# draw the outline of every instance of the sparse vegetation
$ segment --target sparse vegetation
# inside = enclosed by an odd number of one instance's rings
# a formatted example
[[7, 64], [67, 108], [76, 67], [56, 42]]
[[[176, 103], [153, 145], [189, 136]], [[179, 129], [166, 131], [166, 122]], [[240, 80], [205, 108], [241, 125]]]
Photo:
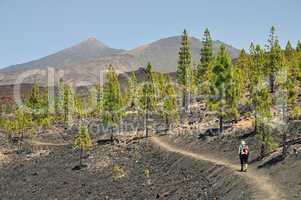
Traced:
[[[20, 106], [11, 106], [9, 113], [1, 109], [0, 130], [5, 133], [9, 145], [14, 140], [18, 142], [18, 152], [22, 152], [24, 137], [30, 137], [37, 132], [42, 133], [47, 129], [61, 127], [65, 129], [65, 134], [72, 139], [74, 149], [79, 150], [79, 169], [84, 167], [83, 159], [86, 152], [92, 150], [92, 139], [99, 140], [98, 136], [94, 137], [88, 128], [90, 121], [96, 121], [97, 125], [105, 127], [103, 135], [110, 134], [110, 139], [103, 139], [114, 145], [110, 151], [114, 151], [114, 146], [126, 146], [139, 139], [138, 134], [133, 138], [121, 139], [114, 135], [116, 129], [123, 131], [121, 124], [125, 121], [138, 124], [135, 130], [139, 132], [143, 123], [144, 134], [148, 139], [151, 134], [161, 132], [152, 125], [156, 123], [167, 128], [163, 131], [183, 129], [189, 130], [194, 125], [201, 125], [206, 121], [210, 134], [205, 138], [221, 136], [228, 127], [235, 129], [235, 124], [246, 118], [252, 120], [251, 132], [255, 135], [257, 148], [255, 152], [262, 160], [281, 145], [283, 158], [286, 158], [289, 153], [289, 130], [288, 126], [292, 121], [300, 119], [301, 113], [299, 102], [301, 74], [301, 44], [299, 40], [296, 49], [288, 40], [286, 47], [282, 49], [276, 35], [276, 29], [272, 26], [265, 50], [260, 45], [251, 43], [249, 51], [241, 50], [237, 60], [233, 61], [225, 45], [221, 44], [217, 53], [213, 54], [213, 41], [207, 28], [204, 33], [199, 63], [193, 63], [188, 33], [184, 30], [181, 40], [176, 74], [171, 74], [155, 72], [150, 62], [138, 77], [133, 71], [126, 81], [126, 88], [121, 84], [119, 75], [113, 65], [109, 65], [105, 77], [104, 85], [90, 86], [87, 95], [78, 94], [75, 88], [61, 79], [56, 89], [55, 102], [55, 110], [50, 111], [48, 92], [42, 90], [37, 83], [33, 84], [30, 94], [23, 100], [30, 111]], [[127, 170], [121, 165], [113, 164], [109, 169], [114, 182], [127, 175]], [[144, 168], [138, 172], [150, 181], [150, 168]], [[210, 129], [216, 129], [219, 134], [211, 134]], [[198, 111], [193, 111], [189, 106], [196, 106]], [[131, 133], [135, 131], [127, 129], [123, 132]], [[243, 137], [248, 137], [253, 134], [248, 133]], [[180, 125], [172, 130], [174, 124]], [[77, 135], [72, 136], [75, 128]], [[205, 105], [201, 110], [201, 104]]]

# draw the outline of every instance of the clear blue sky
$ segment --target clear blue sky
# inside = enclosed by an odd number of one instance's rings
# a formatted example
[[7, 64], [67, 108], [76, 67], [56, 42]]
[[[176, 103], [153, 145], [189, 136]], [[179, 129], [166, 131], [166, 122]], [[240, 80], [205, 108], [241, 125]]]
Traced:
[[271, 25], [275, 25], [282, 44], [289, 39], [295, 44], [297, 40], [301, 38], [301, 0], [197, 0], [81, 0], [0, 0], [0, 67], [6, 66], [36, 59], [70, 46], [92, 36], [112, 47], [128, 49], [168, 36], [179, 35], [185, 27], [190, 34], [200, 38], [205, 27], [209, 28], [214, 38], [228, 43], [239, 48], [248, 48], [251, 41], [262, 44], [265, 42]]

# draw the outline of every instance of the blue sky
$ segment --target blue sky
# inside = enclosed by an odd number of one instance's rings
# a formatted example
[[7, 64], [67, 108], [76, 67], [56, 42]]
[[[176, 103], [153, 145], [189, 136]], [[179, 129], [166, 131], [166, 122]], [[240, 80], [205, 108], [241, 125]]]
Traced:
[[220, 40], [239, 48], [248, 48], [251, 41], [262, 44], [266, 41], [269, 29], [272, 25], [276, 26], [278, 35], [282, 45], [289, 39], [294, 45], [301, 36], [301, 0], [229, 0], [225, 1], [217, 0], [113, 0], [0, 0], [0, 68], [14, 64], [21, 63], [45, 56], [70, 46], [92, 36], [112, 47], [128, 49], [165, 37], [181, 34], [184, 28], [192, 35], [200, 38], [205, 26], [209, 28], [214, 39]]

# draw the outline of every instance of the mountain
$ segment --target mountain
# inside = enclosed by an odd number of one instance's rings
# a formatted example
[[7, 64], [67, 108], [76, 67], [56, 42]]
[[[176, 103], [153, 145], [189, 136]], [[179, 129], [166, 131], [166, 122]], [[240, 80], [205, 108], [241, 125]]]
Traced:
[[[148, 62], [151, 62], [154, 70], [157, 71], [170, 73], [176, 71], [178, 56], [178, 52], [180, 47], [181, 41], [181, 36], [173, 36], [175, 37], [170, 37], [162, 39], [146, 45], [143, 45], [126, 53], [133, 54], [144, 67]], [[192, 55], [193, 59], [196, 63], [199, 61], [200, 57], [201, 41], [194, 37], [190, 37], [189, 41]], [[222, 42], [217, 40], [218, 41], [213, 41], [213, 51], [215, 55], [217, 53], [221, 44], [224, 44], [233, 59], [238, 57], [239, 53], [238, 49], [235, 48]]]
[[[94, 84], [97, 82], [102, 81], [103, 77], [101, 72], [105, 70], [110, 63], [120, 73], [136, 70], [141, 67], [145, 67], [148, 62], [151, 62], [155, 71], [159, 72], [170, 73], [176, 71], [179, 50], [181, 42], [181, 36], [175, 36], [162, 39], [127, 51], [125, 50], [112, 48], [100, 42], [95, 38], [90, 38], [76, 45], [40, 59], [25, 63], [11, 66], [0, 70], [0, 85], [15, 84], [17, 79], [24, 79], [21, 83], [32, 83], [37, 81], [44, 85], [47, 81], [47, 69], [50, 67], [55, 69], [57, 74], [59, 70], [64, 76], [56, 76], [56, 81], [60, 78], [80, 84]], [[194, 64], [198, 63], [201, 45], [201, 41], [191, 36], [190, 43]], [[233, 59], [238, 58], [239, 50], [229, 45], [225, 44], [229, 52]], [[224, 43], [215, 40], [213, 43], [215, 55], [218, 52], [219, 46]], [[39, 75], [39, 73], [44, 73], [44, 75]], [[34, 74], [30, 75], [33, 71]]]
[[37, 60], [22, 64], [14, 65], [3, 69], [3, 71], [10, 71], [18, 69], [32, 69], [50, 67], [58, 67], [70, 64], [76, 64], [90, 60], [92, 60], [103, 57], [110, 56], [124, 52], [125, 50], [111, 48], [104, 44], [100, 42], [94, 37], [91, 37], [71, 47], [50, 55]]

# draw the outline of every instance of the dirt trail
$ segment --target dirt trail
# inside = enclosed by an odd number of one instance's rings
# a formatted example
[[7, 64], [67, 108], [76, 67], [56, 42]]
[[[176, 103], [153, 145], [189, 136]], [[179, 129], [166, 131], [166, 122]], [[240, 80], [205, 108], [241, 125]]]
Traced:
[[255, 172], [255, 169], [250, 168], [248, 172], [247, 173], [243, 173], [239, 172], [241, 166], [232, 164], [230, 162], [218, 159], [205, 155], [203, 155], [184, 150], [167, 143], [161, 140], [160, 138], [156, 137], [152, 137], [151, 139], [153, 143], [163, 148], [168, 151], [180, 154], [197, 160], [201, 160], [210, 162], [218, 165], [222, 165], [233, 170], [233, 172], [241, 176], [245, 179], [247, 184], [254, 186], [255, 191], [254, 192], [254, 198], [260, 200], [264, 199], [267, 200], [281, 200], [285, 199], [284, 194], [281, 193], [276, 185], [271, 182], [273, 181], [269, 178], [258, 172]]
[[70, 144], [68, 143], [56, 143], [44, 142], [37, 140], [32, 139], [28, 140], [30, 139], [26, 139], [23, 141], [31, 145], [40, 146], [65, 146]]

